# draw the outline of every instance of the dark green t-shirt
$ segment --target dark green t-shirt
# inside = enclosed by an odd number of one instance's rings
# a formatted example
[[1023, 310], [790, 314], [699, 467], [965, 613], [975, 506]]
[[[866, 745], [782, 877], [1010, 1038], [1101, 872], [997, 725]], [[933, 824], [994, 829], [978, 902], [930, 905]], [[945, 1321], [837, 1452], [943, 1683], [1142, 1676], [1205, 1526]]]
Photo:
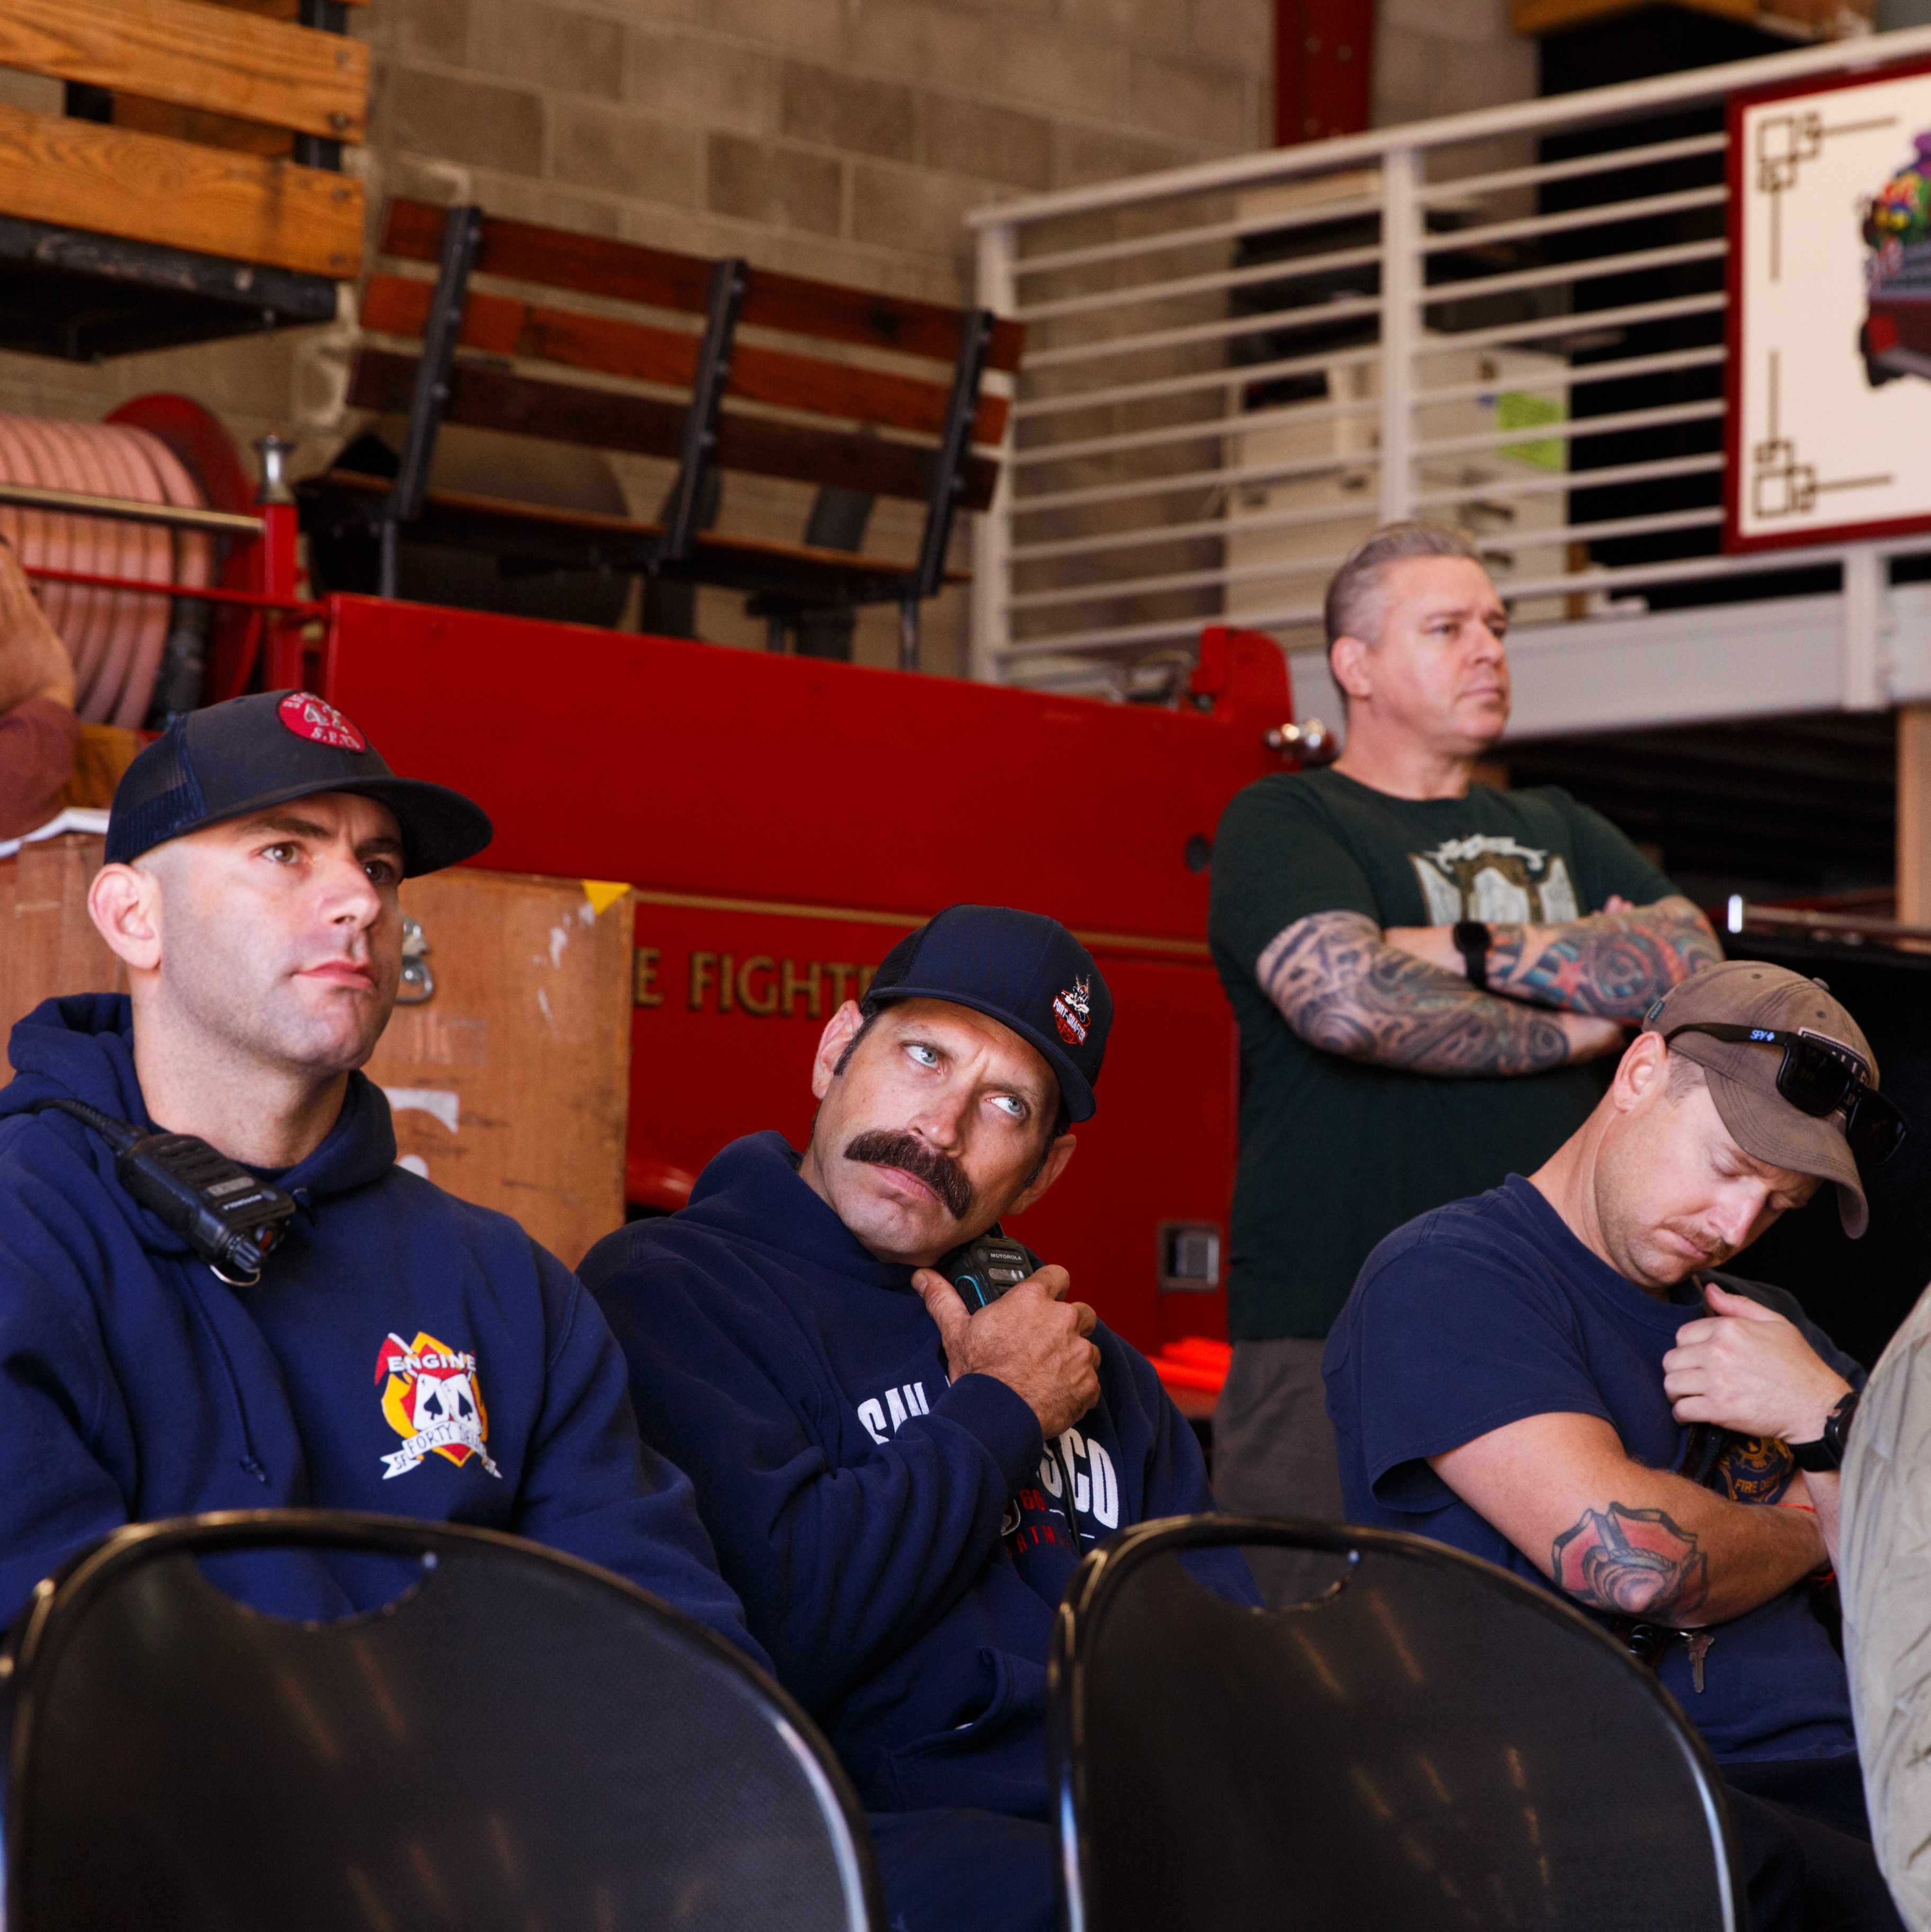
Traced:
[[1233, 1208], [1229, 1289], [1230, 1332], [1234, 1339], [1325, 1336], [1371, 1249], [1416, 1215], [1534, 1170], [1582, 1123], [1601, 1095], [1611, 1062], [1606, 1059], [1525, 1076], [1460, 1078], [1417, 1073], [1354, 1060], [1306, 1045], [1258, 986], [1258, 957], [1285, 928], [1316, 911], [1356, 910], [1386, 928], [1483, 921], [1555, 924], [1591, 913], [1613, 894], [1648, 905], [1676, 890], [1608, 820], [1555, 787], [1504, 793], [1477, 784], [1465, 799], [1412, 802], [1376, 791], [1330, 770], [1264, 778], [1239, 793], [1222, 817], [1213, 847], [1209, 939], [1240, 1025], [1242, 1051], [1240, 1149]]

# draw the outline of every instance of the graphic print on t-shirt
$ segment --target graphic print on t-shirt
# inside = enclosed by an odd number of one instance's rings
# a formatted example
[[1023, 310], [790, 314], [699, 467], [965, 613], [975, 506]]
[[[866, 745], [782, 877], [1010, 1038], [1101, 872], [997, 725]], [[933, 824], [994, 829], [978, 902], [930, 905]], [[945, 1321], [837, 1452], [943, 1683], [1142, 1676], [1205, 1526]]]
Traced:
[[1795, 1458], [1785, 1443], [1776, 1438], [1730, 1436], [1718, 1462], [1712, 1486], [1734, 1502], [1746, 1504], [1772, 1504], [1789, 1484], [1795, 1468]]
[[1471, 919], [1492, 924], [1552, 924], [1574, 920], [1580, 916], [1576, 892], [1562, 856], [1521, 843], [1512, 836], [1475, 834], [1444, 842], [1431, 850], [1408, 855], [1426, 900], [1430, 924], [1444, 925]]

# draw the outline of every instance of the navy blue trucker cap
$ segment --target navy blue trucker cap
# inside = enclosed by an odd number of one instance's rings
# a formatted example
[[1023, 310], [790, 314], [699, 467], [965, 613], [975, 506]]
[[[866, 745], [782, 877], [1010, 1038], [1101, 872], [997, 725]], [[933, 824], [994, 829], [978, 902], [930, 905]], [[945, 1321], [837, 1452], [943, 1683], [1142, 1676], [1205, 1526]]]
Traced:
[[1112, 996], [1090, 955], [1070, 931], [1049, 916], [1009, 908], [962, 904], [948, 908], [893, 946], [879, 967], [862, 1004], [867, 1014], [890, 1002], [922, 998], [948, 1001], [976, 1010], [1004, 1024], [1040, 1052], [1053, 1069], [1071, 1119], [1084, 1122], [1096, 1110], [1093, 1086], [1099, 1077], [1113, 1014]]
[[310, 692], [279, 691], [240, 697], [187, 714], [143, 750], [127, 767], [114, 794], [104, 847], [107, 862], [124, 862], [167, 841], [214, 824], [315, 794], [340, 791], [368, 797], [386, 806], [398, 820], [407, 876], [434, 872], [481, 851], [493, 836], [492, 823], [482, 809], [460, 793], [436, 784], [397, 777], [357, 727], [336, 708]]

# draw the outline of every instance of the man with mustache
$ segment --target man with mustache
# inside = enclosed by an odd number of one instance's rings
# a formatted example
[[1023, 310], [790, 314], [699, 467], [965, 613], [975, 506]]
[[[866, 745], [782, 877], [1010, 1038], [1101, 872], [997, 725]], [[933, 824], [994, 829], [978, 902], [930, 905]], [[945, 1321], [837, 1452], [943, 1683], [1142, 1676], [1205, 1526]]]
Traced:
[[1330, 666], [1347, 704], [1345, 749], [1332, 768], [1265, 777], [1232, 800], [1215, 836], [1209, 938], [1241, 1032], [1243, 1093], [1228, 1286], [1234, 1360], [1214, 1418], [1215, 1491], [1231, 1510], [1334, 1518], [1341, 1509], [1333, 1439], [1321, 1404], [1321, 1342], [1375, 1242], [1413, 1216], [1540, 1164], [1590, 1112], [1604, 1084], [1599, 1066], [1654, 998], [1720, 954], [1702, 914], [1606, 820], [1556, 788], [1504, 791], [1475, 778], [1510, 716], [1506, 609], [1477, 551], [1457, 532], [1409, 523], [1380, 530], [1340, 566], [1326, 596]]
[[1057, 922], [1030, 912], [958, 904], [892, 948], [861, 1004], [847, 1002], [824, 1027], [811, 1075], [819, 1109], [802, 1154], [769, 1132], [733, 1143], [705, 1168], [685, 1210], [607, 1237], [582, 1266], [628, 1358], [634, 1398], [652, 1443], [691, 1474], [722, 1567], [784, 1683], [825, 1726], [865, 1799], [889, 1874], [895, 1928], [1048, 1928], [1056, 1923], [1044, 1726], [1045, 1668], [1054, 1609], [1081, 1555], [1132, 1522], [1211, 1508], [1200, 1450], [1145, 1360], [1098, 1324], [1060, 1267], [1046, 1264], [973, 1313], [934, 1263], [1045, 1194], [1075, 1152], [1070, 1124], [1090, 1118], [1112, 1012], [1109, 990], [1085, 948]]
[[1787, 1293], [1714, 1272], [1829, 1182], [1847, 1234], [1861, 1236], [1869, 1217], [1860, 1172], [1894, 1153], [1903, 1132], [1860, 1028], [1821, 983], [1771, 965], [1741, 961], [1703, 970], [1655, 1004], [1590, 1118], [1534, 1174], [1421, 1216], [1381, 1242], [1369, 1259], [1328, 1342], [1324, 1367], [1349, 1520], [1435, 1537], [1568, 1595], [1653, 1665], [1721, 1764], [1751, 1872], [1756, 1931], [1806, 1924], [1892, 1929], [1899, 1924], [1871, 1854], [1844, 1666], [1813, 1606], [1813, 1580], [1836, 1558], [1840, 1462], [1864, 1372], [1806, 1318]]
[[[639, 1442], [617, 1346], [574, 1276], [506, 1216], [464, 1203], [398, 1166], [388, 1101], [361, 1072], [395, 1003], [401, 962], [400, 880], [476, 854], [492, 836], [489, 818], [458, 793], [394, 776], [351, 721], [313, 694], [271, 692], [194, 712], [139, 754], [118, 785], [88, 908], [130, 992], [48, 1000], [13, 1028], [0, 1124], [0, 1623], [11, 1618], [40, 1580], [122, 1524], [211, 1510], [310, 1507], [377, 1512], [509, 1530], [598, 1563], [664, 1597], [763, 1660], [714, 1563], [685, 1478]], [[61, 1106], [75, 1103], [140, 1130], [194, 1136], [292, 1198], [296, 1211], [257, 1270], [211, 1265], [121, 1184], [109, 1138]], [[288, 1552], [222, 1570], [247, 1601], [291, 1617], [336, 1618], [394, 1594], [389, 1566], [331, 1563]], [[249, 1181], [230, 1175], [220, 1198], [242, 1198]]]

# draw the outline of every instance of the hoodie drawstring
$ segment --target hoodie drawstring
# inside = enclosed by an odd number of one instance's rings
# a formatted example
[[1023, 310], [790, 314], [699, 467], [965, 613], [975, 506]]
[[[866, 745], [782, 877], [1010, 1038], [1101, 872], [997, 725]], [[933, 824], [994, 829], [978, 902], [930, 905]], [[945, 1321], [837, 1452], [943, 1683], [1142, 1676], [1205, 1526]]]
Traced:
[[193, 1280], [191, 1266], [187, 1297], [210, 1342], [220, 1365], [243, 1450], [238, 1464], [241, 1469], [265, 1486], [270, 1480], [265, 1467], [255, 1452], [237, 1376], [225, 1346]]

